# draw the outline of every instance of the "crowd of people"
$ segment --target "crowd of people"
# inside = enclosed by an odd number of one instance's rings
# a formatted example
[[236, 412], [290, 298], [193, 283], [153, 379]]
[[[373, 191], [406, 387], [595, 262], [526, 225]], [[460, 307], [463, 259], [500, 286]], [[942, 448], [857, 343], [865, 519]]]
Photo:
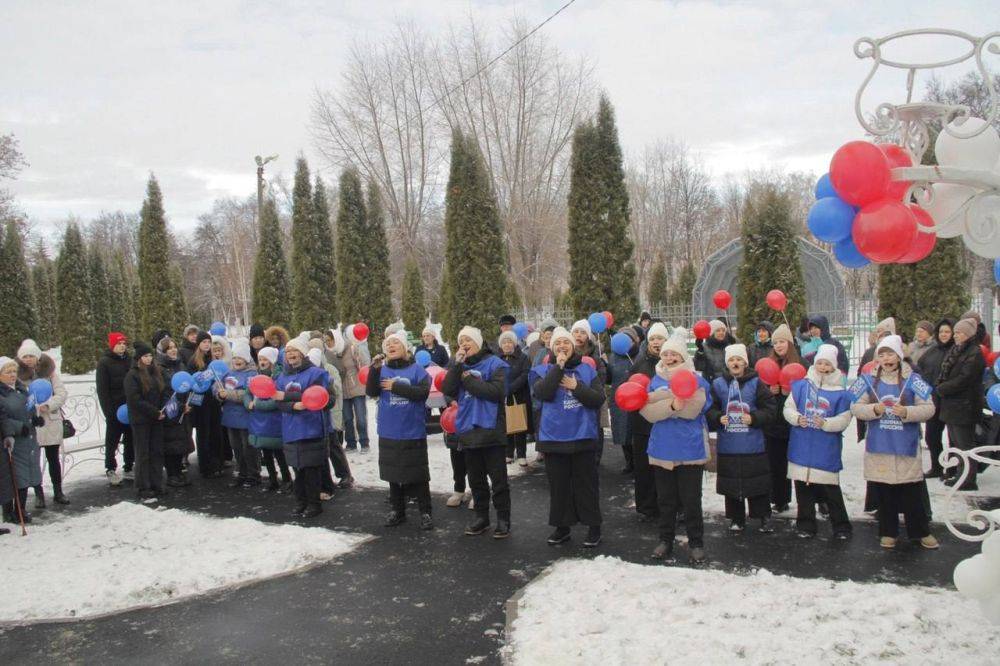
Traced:
[[[548, 318], [521, 340], [510, 314], [499, 319], [500, 338], [486, 341], [481, 330], [467, 325], [458, 332], [453, 354], [429, 325], [414, 344], [399, 324], [386, 329], [380, 352], [374, 358], [355, 326], [290, 335], [283, 327], [252, 325], [246, 338], [230, 339], [188, 325], [176, 341], [167, 330], [156, 332], [148, 344], [112, 331], [96, 372], [97, 395], [105, 420], [105, 474], [113, 487], [131, 478], [141, 501], [154, 502], [172, 488], [190, 486], [188, 456], [197, 453], [197, 472], [206, 479], [226, 478], [232, 488], [293, 495], [293, 515], [309, 519], [323, 512], [323, 502], [354, 485], [348, 452], [369, 450], [368, 399], [376, 401], [379, 475], [389, 485], [388, 527], [405, 523], [408, 499], [417, 505], [420, 529], [434, 529], [427, 442], [431, 392], [443, 394], [454, 424], [445, 428], [455, 484], [446, 506], [467, 506], [476, 513], [464, 533], [504, 539], [511, 535], [510, 463], [528, 467], [527, 444], [532, 440], [549, 484], [549, 545], [567, 542], [576, 523], [587, 527], [583, 547], [600, 545], [602, 518], [598, 473], [608, 425], [612, 442], [624, 452], [624, 473], [634, 477], [635, 511], [660, 532], [652, 558], [672, 558], [676, 532], [683, 525], [692, 562], [705, 560], [702, 487], [706, 466], [712, 466], [731, 531], [772, 532], [770, 517], [796, 503], [796, 533], [806, 539], [818, 534], [817, 513], [828, 517], [834, 538], [850, 539], [852, 526], [839, 485], [844, 432], [855, 418], [865, 447], [866, 509], [877, 512], [881, 546], [896, 546], [902, 513], [908, 536], [930, 550], [940, 546], [931, 532], [927, 479], [939, 478], [961, 490], [976, 490], [976, 466], [942, 466], [943, 434], [954, 448], [972, 449], [983, 416], [985, 364], [979, 345], [990, 343], [977, 314], [918, 325], [912, 342], [906, 344], [889, 318], [873, 330], [861, 380], [848, 387], [848, 356], [823, 316], [810, 317], [797, 330], [761, 321], [750, 346], [736, 342], [724, 320], [712, 320], [710, 335], [690, 355], [687, 330], [668, 326], [644, 313], [638, 323], [619, 328], [632, 343], [627, 353], [605, 352], [586, 319], [565, 328]], [[0, 426], [10, 465], [0, 465], [0, 496], [6, 522], [30, 522], [26, 493], [33, 488], [36, 509], [46, 507], [40, 461], [43, 448], [55, 502], [64, 504], [59, 451], [66, 425], [59, 412], [68, 395], [52, 359], [26, 339], [14, 358], [0, 357]], [[615, 403], [615, 391], [638, 374], [648, 379], [648, 395], [642, 408], [627, 413]], [[781, 366], [802, 363], [807, 376], [788, 385], [766, 383], [754, 368], [762, 358]], [[178, 392], [172, 380], [179, 371], [203, 377], [220, 362], [226, 366], [206, 390]], [[693, 395], [674, 395], [670, 380], [683, 369], [698, 381]], [[26, 385], [39, 377], [51, 382], [52, 396], [34, 405]], [[271, 377], [274, 391], [264, 398], [249, 390], [254, 376]], [[321, 409], [307, 407], [303, 395], [319, 386], [329, 399]], [[924, 438], [933, 456], [930, 470], [924, 470], [920, 442]]]

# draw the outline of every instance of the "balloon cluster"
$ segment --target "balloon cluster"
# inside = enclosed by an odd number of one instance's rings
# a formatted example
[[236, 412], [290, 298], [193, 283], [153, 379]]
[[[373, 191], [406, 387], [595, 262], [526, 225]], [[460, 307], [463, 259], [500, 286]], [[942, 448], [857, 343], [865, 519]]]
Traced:
[[[986, 400], [989, 407], [995, 414], [1000, 414], [1000, 382], [989, 387], [986, 392]], [[991, 352], [986, 345], [981, 345], [981, 352], [986, 360], [991, 365], [995, 376], [1000, 380], [1000, 352]]]
[[806, 368], [798, 363], [791, 363], [781, 368], [772, 358], [761, 358], [755, 365], [755, 370], [763, 383], [769, 386], [779, 385], [786, 393], [791, 391], [792, 383], [804, 378], [807, 373]]
[[587, 320], [593, 333], [598, 335], [611, 328], [614, 323], [614, 318], [611, 312], [607, 311], [591, 313]]
[[[953, 581], [959, 592], [969, 599], [976, 600], [987, 619], [994, 624], [1000, 625], [1000, 531], [996, 531], [983, 541], [981, 553], [959, 562], [953, 573]], [[992, 510], [991, 515], [994, 520], [1000, 522], [1000, 510]]]

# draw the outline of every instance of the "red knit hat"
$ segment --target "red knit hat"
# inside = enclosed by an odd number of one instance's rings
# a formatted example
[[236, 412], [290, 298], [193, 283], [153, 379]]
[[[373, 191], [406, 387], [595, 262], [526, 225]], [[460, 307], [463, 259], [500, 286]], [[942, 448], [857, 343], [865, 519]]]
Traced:
[[115, 346], [122, 342], [125, 342], [127, 339], [125, 335], [119, 332], [112, 332], [108, 334], [108, 342], [109, 348], [113, 350]]

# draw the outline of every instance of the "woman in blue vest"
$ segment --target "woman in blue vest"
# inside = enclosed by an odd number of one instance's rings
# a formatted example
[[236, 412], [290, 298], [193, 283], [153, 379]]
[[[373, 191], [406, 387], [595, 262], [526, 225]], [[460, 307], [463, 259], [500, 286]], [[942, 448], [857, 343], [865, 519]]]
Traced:
[[260, 484], [260, 457], [258, 449], [252, 446], [249, 441], [249, 413], [244, 404], [244, 399], [248, 393], [248, 381], [258, 373], [252, 366], [252, 356], [249, 343], [242, 340], [234, 343], [231, 354], [230, 369], [222, 379], [221, 386], [216, 386], [216, 395], [222, 403], [221, 423], [226, 432], [237, 463], [237, 477], [229, 486], [233, 488], [250, 488]]
[[601, 515], [599, 506], [596, 455], [598, 444], [598, 411], [605, 399], [602, 381], [595, 369], [584, 363], [575, 349], [572, 335], [564, 327], [554, 329], [550, 342], [554, 362], [535, 366], [530, 372], [530, 382], [535, 399], [541, 401], [540, 421], [537, 446], [545, 455], [550, 494], [549, 524], [556, 528], [547, 541], [551, 546], [570, 540], [570, 526], [580, 522], [589, 527], [584, 547], [596, 547], [601, 541]]
[[888, 549], [896, 547], [899, 531], [899, 513], [904, 513], [908, 537], [919, 541], [924, 548], [937, 549], [940, 543], [930, 533], [928, 516], [923, 501], [925, 487], [920, 446], [920, 424], [933, 417], [935, 409], [933, 402], [917, 395], [913, 388], [915, 382], [922, 384], [923, 380], [903, 361], [904, 355], [900, 335], [888, 335], [876, 344], [875, 358], [878, 368], [865, 393], [852, 407], [852, 412], [858, 419], [868, 423], [864, 464], [865, 478], [877, 498], [880, 545]]
[[296, 503], [293, 515], [309, 518], [322, 514], [320, 495], [322, 474], [322, 467], [327, 464], [327, 454], [328, 415], [325, 410], [307, 411], [301, 401], [303, 391], [312, 386], [320, 386], [329, 391], [329, 376], [326, 371], [316, 367], [306, 358], [309, 348], [299, 337], [286, 342], [283, 372], [276, 380], [277, 391], [273, 397], [282, 413], [282, 432], [283, 450], [287, 461], [296, 471], [294, 484]]
[[731, 522], [730, 531], [743, 532], [747, 516], [759, 520], [759, 530], [763, 533], [774, 532], [769, 525], [771, 482], [768, 456], [762, 428], [770, 424], [775, 418], [774, 400], [769, 387], [761, 381], [749, 364], [747, 348], [744, 344], [733, 344], [724, 349], [726, 370], [712, 381], [712, 407], [707, 413], [708, 424], [718, 432], [717, 492], [725, 497], [726, 516]]
[[380, 478], [389, 483], [391, 510], [385, 524], [390, 527], [406, 522], [405, 508], [407, 495], [415, 497], [421, 514], [420, 527], [423, 531], [433, 529], [429, 483], [430, 477], [426, 433], [426, 401], [430, 391], [431, 381], [427, 371], [413, 360], [405, 334], [401, 332], [387, 336], [382, 343], [383, 355], [376, 356], [371, 365], [366, 385], [367, 396], [378, 399], [377, 423]]
[[442, 393], [458, 401], [456, 432], [459, 447], [463, 450], [477, 519], [464, 530], [467, 536], [483, 534], [490, 527], [490, 511], [489, 504], [492, 484], [492, 500], [497, 513], [497, 524], [493, 534], [494, 539], [508, 538], [510, 533], [510, 495], [505, 458], [506, 448], [506, 426], [503, 405], [506, 395], [506, 377], [509, 366], [484, 347], [482, 334], [477, 328], [466, 326], [460, 330], [454, 364], [448, 370], [442, 384]]
[[784, 419], [791, 425], [788, 456], [789, 462], [788, 476], [794, 481], [798, 510], [796, 525], [798, 536], [805, 538], [815, 537], [817, 531], [816, 514], [817, 502], [826, 502], [834, 536], [837, 540], [850, 538], [852, 529], [839, 485], [839, 473], [842, 468], [842, 434], [852, 421], [850, 394], [843, 387], [842, 374], [837, 367], [838, 348], [824, 343], [818, 349], [806, 377], [793, 383], [783, 410]]
[[669, 559], [672, 555], [678, 510], [683, 507], [690, 559], [694, 564], [705, 561], [703, 534], [704, 528], [702, 508], [702, 481], [705, 463], [710, 459], [706, 412], [711, 405], [710, 388], [704, 378], [698, 377], [698, 386], [694, 395], [687, 399], [676, 398], [670, 390], [670, 379], [680, 368], [694, 372], [694, 365], [687, 352], [686, 330], [678, 327], [661, 347], [659, 360], [649, 387], [649, 400], [639, 413], [652, 425], [647, 448], [649, 463], [653, 470], [659, 514], [660, 542], [651, 556], [656, 559]]
[[[265, 466], [268, 472], [269, 482], [261, 487], [261, 492], [270, 492], [287, 493], [293, 490], [291, 475], [284, 455], [281, 434], [282, 415], [273, 399], [258, 399], [248, 391], [244, 397], [244, 403], [249, 412], [248, 431], [250, 445], [261, 452]], [[275, 377], [281, 374], [280, 366], [277, 366], [278, 350], [272, 347], [263, 347], [257, 353], [258, 373], [271, 377]], [[281, 481], [279, 485], [276, 463], [281, 473]]]

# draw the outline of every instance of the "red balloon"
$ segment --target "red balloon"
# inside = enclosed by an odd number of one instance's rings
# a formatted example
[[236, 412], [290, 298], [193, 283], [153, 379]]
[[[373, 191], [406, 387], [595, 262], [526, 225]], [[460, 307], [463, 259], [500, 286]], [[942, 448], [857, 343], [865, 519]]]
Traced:
[[991, 354], [991, 348], [985, 344], [981, 344], [980, 347], [981, 355], [983, 356], [984, 360], [988, 362]]
[[876, 263], [892, 263], [901, 258], [913, 245], [917, 231], [917, 222], [915, 216], [907, 206], [891, 199], [881, 199], [862, 208], [855, 217], [852, 230], [852, 236], [855, 246], [862, 255]]
[[700, 320], [695, 323], [692, 330], [697, 339], [707, 339], [711, 333], [711, 327], [708, 321]]
[[603, 311], [602, 313], [606, 321], [606, 327], [609, 331], [611, 329], [615, 321], [613, 316], [610, 311]]
[[301, 400], [304, 407], [310, 411], [317, 411], [321, 410], [327, 406], [329, 399], [329, 394], [327, 390], [321, 386], [310, 386], [302, 393]]
[[457, 404], [452, 404], [443, 411], [440, 418], [440, 424], [442, 428], [446, 433], [453, 434], [456, 432], [456, 422], [458, 409]]
[[582, 363], [591, 367], [596, 370], [596, 363], [592, 357], [586, 356], [582, 356]]
[[864, 141], [852, 141], [839, 148], [832, 158], [829, 171], [831, 183], [841, 199], [854, 206], [863, 206], [887, 196], [890, 180], [890, 166], [888, 158], [875, 144]]
[[780, 376], [782, 387], [786, 387], [790, 389], [792, 383], [805, 377], [807, 373], [806, 368], [802, 365], [798, 363], [792, 363], [782, 367]]
[[697, 378], [693, 372], [682, 368], [674, 372], [671, 376], [669, 381], [670, 389], [674, 396], [681, 399], [687, 399], [693, 396], [697, 389]]
[[446, 372], [441, 372], [434, 376], [432, 381], [435, 389], [440, 392], [442, 391], [442, 387]]
[[874, 372], [876, 365], [876, 361], [869, 361], [862, 366], [861, 371], [864, 374], [871, 374]]
[[256, 375], [248, 381], [248, 388], [253, 396], [260, 399], [269, 399], [276, 393], [276, 385], [271, 377], [264, 375]]
[[[877, 147], [882, 151], [886, 158], [890, 169], [901, 167], [909, 167], [913, 166], [912, 160], [908, 152], [896, 144], [877, 144]], [[902, 200], [912, 183], [909, 181], [899, 181], [891, 180], [891, 172], [890, 174], [890, 182], [887, 189], [886, 195], [891, 198], [898, 200]]]
[[990, 352], [986, 360], [988, 368], [993, 366], [993, 365], [1000, 356], [1000, 351], [994, 351]]
[[762, 382], [770, 386], [780, 383], [781, 377], [781, 369], [776, 361], [770, 358], [761, 358], [755, 365], [755, 369]]
[[354, 325], [353, 334], [356, 339], [361, 342], [365, 341], [368, 337], [370, 332], [369, 327], [363, 322], [359, 322]]
[[370, 368], [369, 366], [363, 366], [359, 368], [357, 373], [359, 382], [363, 385], [366, 385], [369, 374]]
[[[925, 232], [917, 231], [913, 245], [896, 261], [899, 263], [915, 263], [924, 259], [932, 252], [935, 246], [937, 237], [934, 232]], [[909, 203], [908, 207], [915, 218], [919, 226], [926, 227], [934, 227], [934, 222], [930, 215], [922, 208], [918, 205]]]
[[727, 310], [732, 302], [732, 296], [727, 290], [718, 290], [713, 295], [713, 301], [716, 307], [723, 310]]
[[648, 390], [651, 381], [650, 377], [647, 376], [641, 373], [635, 373], [629, 377], [627, 381], [641, 385], [643, 388]]
[[648, 394], [647, 389], [640, 384], [629, 381], [620, 385], [615, 392], [615, 401], [617, 406], [624, 411], [637, 411], [646, 405], [648, 398]]
[[766, 301], [769, 307], [778, 311], [784, 311], [787, 306], [787, 297], [780, 289], [773, 289], [768, 292], [766, 296]]

